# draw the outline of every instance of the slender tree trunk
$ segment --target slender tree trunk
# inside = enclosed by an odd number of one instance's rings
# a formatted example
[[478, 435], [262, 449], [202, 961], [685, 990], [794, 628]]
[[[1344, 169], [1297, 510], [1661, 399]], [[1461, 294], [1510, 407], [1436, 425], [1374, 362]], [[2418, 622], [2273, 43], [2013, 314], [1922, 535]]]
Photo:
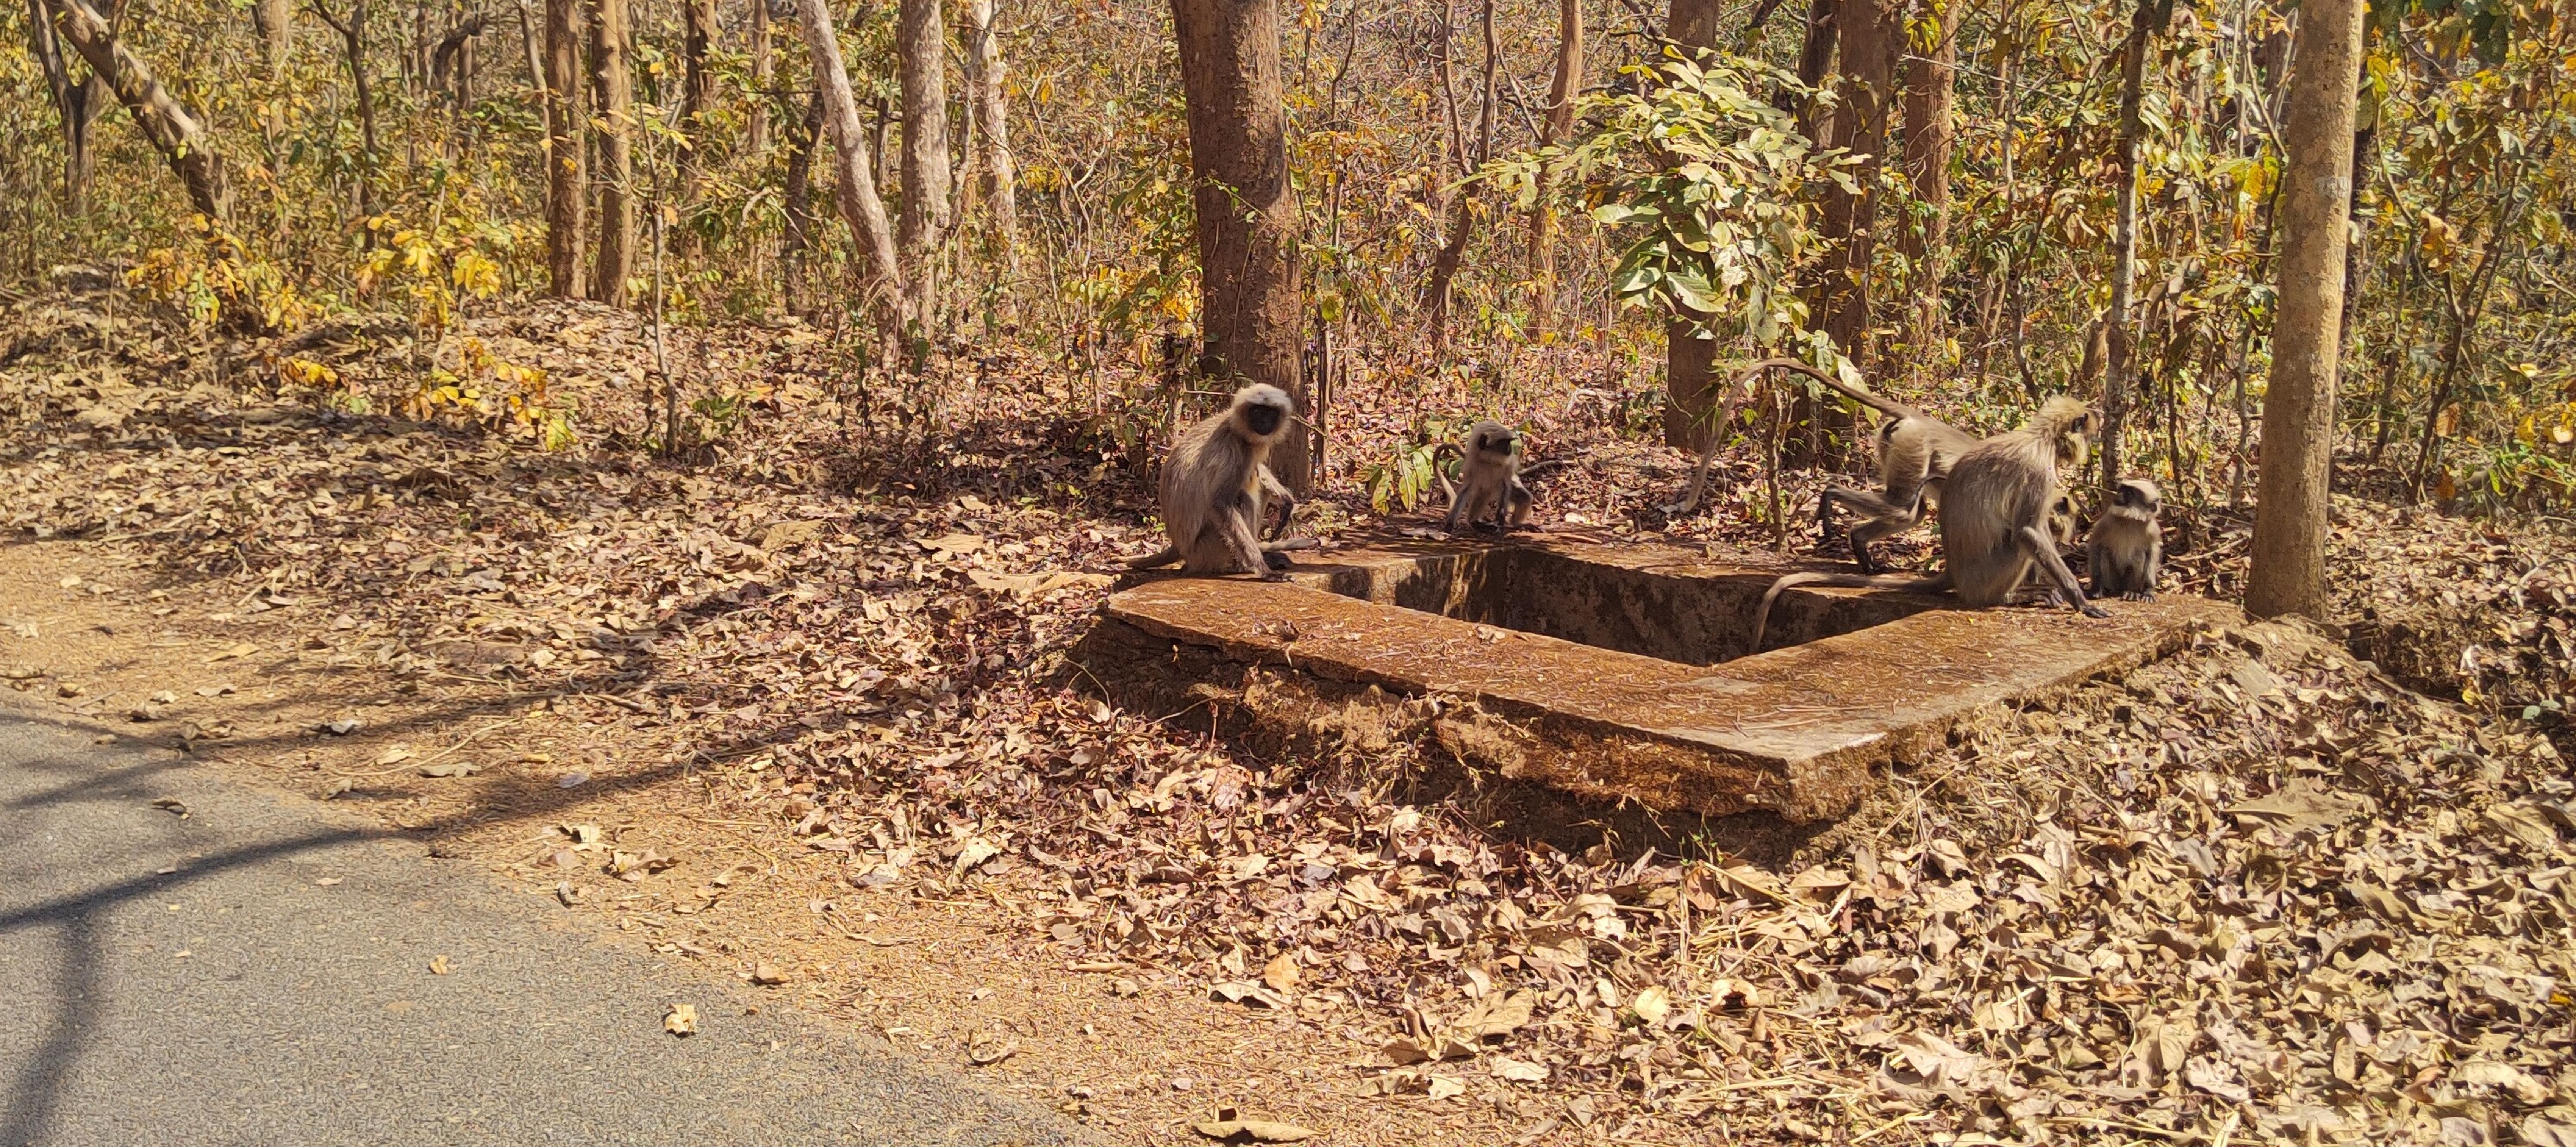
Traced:
[[255, 0], [252, 10], [268, 67], [268, 107], [264, 125], [272, 146], [286, 131], [286, 85], [293, 41], [294, 0]]
[[[1302, 350], [1297, 245], [1298, 212], [1287, 159], [1276, 15], [1272, 0], [1172, 0], [1189, 126], [1205, 337], [1201, 371], [1221, 385], [1268, 384], [1290, 391], [1301, 410], [1310, 407], [1299, 362]], [[1310, 486], [1310, 450], [1306, 436], [1291, 434], [1272, 456], [1272, 468], [1289, 487], [1302, 492]]]
[[1955, 138], [1953, 120], [1958, 0], [1925, 0], [1920, 25], [1930, 39], [1906, 53], [1904, 73], [1904, 172], [1920, 214], [1918, 225], [1905, 227], [1900, 233], [1901, 248], [1912, 268], [1914, 295], [1913, 335], [1906, 341], [1914, 350], [1913, 361], [1919, 366], [1928, 365], [1928, 349], [1938, 341], [1942, 310], [1941, 297], [1947, 260], [1946, 241], [1949, 200], [1949, 174]]
[[[1435, 348], [1446, 349], [1448, 338], [1448, 322], [1455, 278], [1472, 232], [1477, 196], [1473, 187], [1462, 188], [1455, 206], [1456, 213], [1451, 232], [1438, 253], [1425, 293]], [[1473, 154], [1460, 156], [1461, 175], [1470, 174], [1490, 157], [1493, 137], [1498, 52], [1493, 17], [1493, 0], [1483, 0], [1481, 21], [1484, 51], [1477, 141]]]
[[2271, 377], [2263, 411], [2262, 453], [2246, 607], [2260, 617], [2296, 612], [2323, 618], [2329, 605], [2325, 573], [2339, 354], [2339, 333], [2358, 63], [2364, 35], [2363, 0], [2307, 0], [2303, 5], [2284, 134], [2286, 160], [2280, 195], [2284, 221]]
[[[1547, 107], [1538, 142], [1542, 149], [1562, 143], [1572, 132], [1573, 104], [1582, 79], [1584, 26], [1581, 0], [1559, 0], [1558, 54]], [[1552, 316], [1556, 283], [1555, 257], [1557, 217], [1552, 196], [1557, 179], [1554, 172], [1541, 172], [1542, 183], [1532, 217], [1530, 260], [1531, 265], [1533, 328], [1542, 338], [1547, 334]]]
[[1016, 168], [1010, 142], [1005, 84], [1007, 71], [1000, 52], [994, 0], [967, 0], [972, 43], [968, 56], [978, 155], [973, 164], [981, 183], [981, 196], [991, 227], [990, 240], [1006, 282], [1015, 282], [1018, 276], [1018, 226], [1016, 212]]
[[1877, 204], [1875, 188], [1888, 137], [1889, 113], [1895, 95], [1895, 63], [1904, 43], [1901, 11], [1888, 0], [1844, 0], [1837, 13], [1839, 47], [1842, 59], [1841, 102], [1834, 115], [1834, 144], [1866, 159], [1851, 172], [1861, 191], [1855, 195], [1832, 183], [1826, 188], [1821, 223], [1822, 236], [1838, 248], [1827, 259], [1821, 312], [1825, 329], [1848, 356], [1866, 368], [1872, 352], [1867, 344], [1874, 314], [1869, 274], [1874, 251]]
[[341, 38], [344, 63], [350, 72], [361, 131], [362, 152], [358, 182], [358, 212], [362, 217], [373, 215], [374, 178], [381, 161], [374, 104], [372, 76], [366, 62], [365, 37], [368, 20], [368, 0], [353, 0], [346, 22], [334, 16], [320, 0], [311, 0], [310, 8]]
[[781, 240], [780, 262], [782, 302], [790, 315], [806, 314], [802, 277], [806, 253], [813, 248], [816, 222], [811, 205], [811, 177], [814, 155], [823, 120], [823, 96], [819, 90], [811, 99], [801, 123], [793, 120], [787, 134], [790, 150], [783, 189], [784, 227]]
[[184, 186], [195, 209], [219, 225], [230, 220], [231, 195], [224, 162], [213, 138], [177, 98], [161, 85], [148, 67], [116, 38], [108, 21], [82, 0], [53, 0], [54, 28], [87, 63], [95, 76], [104, 80]]
[[2107, 352], [2101, 408], [2102, 423], [2099, 450], [2102, 489], [2111, 490], [2123, 476], [2124, 434], [2135, 369], [2135, 322], [2132, 310], [2136, 270], [2138, 177], [2137, 152], [2143, 136], [2142, 103], [2147, 59], [2171, 12], [2171, 0], [2138, 0], [2124, 51], [2118, 149], [2115, 160], [2116, 186], [2111, 298], [2104, 320]]
[[[1688, 319], [1677, 317], [1667, 322], [1666, 398], [1662, 418], [1664, 439], [1668, 445], [1692, 451], [1701, 450], [1713, 434], [1723, 432], [1707, 424], [1715, 381], [1712, 367], [1719, 347]], [[1667, 36], [1684, 49], [1710, 50], [1716, 48], [1722, 5], [1716, 0], [1671, 0]]]
[[584, 296], [584, 233], [586, 209], [586, 127], [580, 59], [582, 35], [581, 0], [546, 0], [544, 88], [548, 134], [546, 148], [549, 293], [560, 299]]
[[751, 84], [755, 97], [750, 104], [746, 135], [748, 153], [755, 158], [765, 155], [770, 145], [769, 101], [772, 85], [773, 68], [769, 0], [750, 0], [749, 41]]
[[834, 146], [836, 198], [840, 212], [875, 279], [869, 290], [878, 320], [892, 330], [902, 323], [901, 302], [908, 297], [888, 218], [869, 159], [867, 130], [859, 114], [826, 0], [799, 0], [800, 27], [813, 60], [818, 99]]
[[64, 192], [67, 214], [77, 217], [82, 213], [86, 179], [88, 127], [91, 121], [89, 81], [73, 81], [54, 27], [54, 14], [49, 0], [28, 0], [31, 20], [30, 42], [57, 112], [65, 144]]
[[638, 127], [633, 108], [633, 84], [630, 63], [632, 40], [628, 0], [591, 0], [593, 16], [591, 68], [597, 135], [599, 199], [598, 237], [592, 276], [592, 297], [614, 306], [624, 307], [630, 302], [628, 281], [634, 272], [637, 218], [632, 151], [633, 132]]
[[[1810, 0], [1796, 74], [1801, 84], [1810, 89], [1820, 89], [1830, 72], [1838, 45], [1840, 23], [1840, 0]], [[1832, 111], [1821, 99], [1807, 98], [1798, 101], [1795, 108], [1801, 133], [1821, 145], [1832, 131]]]
[[703, 141], [711, 132], [705, 118], [714, 108], [715, 78], [710, 58], [718, 23], [715, 0], [683, 0], [684, 31], [684, 81], [682, 115], [682, 137], [679, 143], [683, 202], [695, 201], [707, 156]]
[[941, 0], [899, 0], [897, 34], [897, 71], [902, 100], [901, 212], [897, 241], [910, 293], [905, 308], [927, 335], [936, 317], [939, 252], [951, 223], [950, 137], [945, 80], [946, 38]]

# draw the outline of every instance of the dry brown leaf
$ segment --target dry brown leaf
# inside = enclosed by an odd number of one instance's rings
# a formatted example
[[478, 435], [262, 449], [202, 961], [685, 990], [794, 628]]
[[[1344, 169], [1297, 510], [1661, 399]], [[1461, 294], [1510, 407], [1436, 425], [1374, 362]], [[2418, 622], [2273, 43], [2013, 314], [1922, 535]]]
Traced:
[[1262, 982], [1275, 991], [1284, 994], [1292, 993], [1300, 979], [1300, 969], [1293, 953], [1282, 953], [1269, 961], [1263, 969]]
[[696, 1009], [692, 1003], [673, 1003], [668, 1006], [663, 1022], [664, 1029], [671, 1034], [683, 1037], [696, 1034], [698, 1021]]

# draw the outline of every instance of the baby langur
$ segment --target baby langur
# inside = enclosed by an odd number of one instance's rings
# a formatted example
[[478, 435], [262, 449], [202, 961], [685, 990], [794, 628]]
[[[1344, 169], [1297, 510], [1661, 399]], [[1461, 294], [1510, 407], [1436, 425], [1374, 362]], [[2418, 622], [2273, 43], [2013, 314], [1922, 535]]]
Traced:
[[2094, 525], [2087, 539], [2087, 565], [2095, 598], [2117, 595], [2128, 600], [2153, 600], [2161, 566], [2160, 491], [2151, 480], [2134, 477], [2120, 482], [2109, 505]]
[[1263, 543], [1258, 539], [1267, 500], [1281, 498], [1293, 515], [1294, 500], [1265, 464], [1268, 456], [1292, 425], [1292, 400], [1284, 390], [1268, 385], [1251, 385], [1238, 390], [1228, 408], [1191, 426], [1177, 438], [1164, 461], [1159, 488], [1161, 510], [1171, 544], [1154, 554], [1125, 562], [1130, 569], [1145, 569], [1181, 562], [1185, 573], [1208, 576], [1257, 571], [1267, 580], [1285, 580], [1289, 560], [1283, 551], [1312, 547], [1312, 538]]
[[1960, 457], [1950, 471], [1942, 509], [1943, 572], [1927, 579], [1884, 575], [1792, 574], [1776, 580], [1756, 608], [1751, 648], [1759, 652], [1771, 607], [1782, 590], [1799, 585], [1825, 585], [1934, 591], [1949, 589], [1971, 608], [1988, 608], [2010, 600], [2037, 567], [2052, 584], [2059, 600], [2094, 618], [2109, 615], [2091, 603], [2061, 557], [2048, 518], [2058, 500], [2057, 473], [2061, 461], [2080, 468], [2088, 453], [2091, 412], [2080, 400], [2062, 396], [2050, 399], [2018, 430], [1983, 440]]
[[1494, 421], [1481, 421], [1469, 429], [1464, 446], [1461, 484], [1453, 493], [1445, 530], [1456, 533], [1462, 516], [1473, 525], [1491, 503], [1494, 527], [1505, 530], [1527, 524], [1534, 497], [1520, 477], [1524, 456], [1523, 437], [1510, 428]]

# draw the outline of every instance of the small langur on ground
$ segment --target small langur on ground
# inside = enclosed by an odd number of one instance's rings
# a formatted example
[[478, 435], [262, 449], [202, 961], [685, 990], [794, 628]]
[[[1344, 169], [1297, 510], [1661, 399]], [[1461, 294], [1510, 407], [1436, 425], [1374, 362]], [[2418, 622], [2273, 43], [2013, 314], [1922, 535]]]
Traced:
[[2117, 595], [2128, 600], [2153, 600], [2163, 557], [2159, 521], [2160, 491], [2150, 479], [2133, 478], [2122, 481], [2087, 538], [2087, 566], [2095, 598]]
[[2060, 551], [2071, 550], [2077, 544], [2080, 521], [2077, 507], [2070, 493], [2061, 491], [2051, 507], [2048, 519], [2048, 532], [2055, 539]]
[[1450, 533], [1457, 532], [1462, 517], [1474, 525], [1490, 505], [1494, 527], [1506, 530], [1527, 524], [1534, 498], [1520, 476], [1524, 457], [1524, 436], [1497, 422], [1483, 421], [1471, 427], [1464, 441], [1461, 484], [1453, 491], [1445, 528]]
[[1186, 574], [1207, 575], [1258, 572], [1267, 580], [1284, 580], [1289, 561], [1284, 551], [1312, 547], [1313, 538], [1262, 543], [1258, 538], [1267, 501], [1281, 498], [1293, 515], [1294, 501], [1265, 463], [1293, 421], [1292, 400], [1284, 390], [1268, 385], [1251, 385], [1238, 390], [1228, 408], [1193, 425], [1180, 435], [1165, 458], [1159, 486], [1160, 504], [1170, 544], [1158, 553], [1125, 562], [1130, 569], [1148, 569], [1180, 561]]
[[1761, 600], [1754, 620], [1751, 649], [1759, 652], [1770, 609], [1782, 590], [1801, 584], [1934, 591], [1947, 589], [1972, 608], [1987, 608], [2008, 602], [2037, 568], [2052, 585], [2058, 599], [2092, 618], [2109, 615], [2089, 601], [2060, 555], [2048, 519], [2058, 500], [2057, 472], [2061, 463], [2080, 468], [2088, 454], [2092, 412], [2078, 399], [2062, 396], [2050, 399], [2020, 429], [1983, 440], [1956, 460], [1949, 477], [1941, 516], [1944, 571], [1927, 579], [1885, 575], [1791, 574], [1776, 580]]

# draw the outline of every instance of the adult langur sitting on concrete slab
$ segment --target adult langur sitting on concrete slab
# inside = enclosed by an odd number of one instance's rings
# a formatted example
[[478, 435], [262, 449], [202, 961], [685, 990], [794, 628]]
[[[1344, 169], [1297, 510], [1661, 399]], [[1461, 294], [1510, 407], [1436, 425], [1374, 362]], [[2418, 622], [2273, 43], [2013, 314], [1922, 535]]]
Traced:
[[1227, 409], [1195, 424], [1178, 436], [1164, 462], [1159, 485], [1161, 512], [1172, 544], [1152, 555], [1126, 561], [1130, 569], [1146, 569], [1181, 562], [1184, 573], [1209, 576], [1258, 571], [1267, 580], [1285, 580], [1289, 560], [1283, 551], [1312, 547], [1313, 538], [1261, 543], [1259, 530], [1267, 500], [1281, 498], [1293, 516], [1294, 499], [1266, 466], [1266, 459], [1294, 422], [1292, 398], [1277, 387], [1257, 383], [1237, 391]]
[[2153, 600], [2161, 566], [2160, 491], [2150, 479], [2134, 478], [2123, 480], [2087, 538], [2087, 568], [2095, 598], [2117, 595], [2128, 600]]
[[1981, 441], [1957, 460], [1948, 479], [1941, 521], [1944, 570], [1928, 579], [1888, 575], [1792, 574], [1777, 579], [1762, 598], [1754, 621], [1751, 648], [1759, 652], [1770, 609], [1783, 589], [1802, 584], [1954, 592], [1964, 604], [1978, 609], [2003, 604], [2022, 588], [2036, 565], [2052, 584], [2059, 601], [2070, 604], [2090, 618], [2109, 615], [2089, 601], [2061, 557], [2048, 519], [2058, 500], [2057, 469], [2062, 459], [2080, 469], [2088, 453], [2092, 412], [2078, 399], [2061, 396], [2049, 399], [2020, 429]]
[[1494, 528], [1506, 530], [1528, 523], [1533, 496], [1520, 477], [1524, 455], [1523, 435], [1495, 421], [1481, 421], [1471, 427], [1464, 442], [1461, 485], [1453, 492], [1445, 529], [1456, 534], [1462, 516], [1475, 525], [1490, 504]]

